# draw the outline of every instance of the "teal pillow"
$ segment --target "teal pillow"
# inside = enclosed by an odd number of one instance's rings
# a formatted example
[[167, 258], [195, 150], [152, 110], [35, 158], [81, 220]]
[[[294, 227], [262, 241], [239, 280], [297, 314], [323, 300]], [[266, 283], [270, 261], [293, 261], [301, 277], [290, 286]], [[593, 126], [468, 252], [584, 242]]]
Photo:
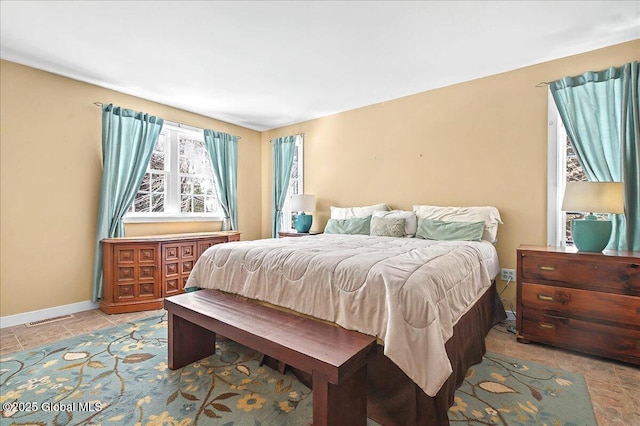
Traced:
[[335, 219], [329, 219], [325, 228], [324, 233], [331, 234], [344, 234], [365, 235], [369, 235], [370, 231], [371, 215], [363, 218]]
[[483, 235], [485, 223], [484, 221], [476, 222], [448, 222], [436, 220], [424, 219], [418, 220], [418, 228], [416, 236], [425, 239], [433, 240], [462, 241], [480, 241]]
[[370, 235], [375, 236], [401, 237], [405, 237], [405, 224], [406, 220], [403, 218], [391, 218], [379, 217], [373, 216], [371, 222]]

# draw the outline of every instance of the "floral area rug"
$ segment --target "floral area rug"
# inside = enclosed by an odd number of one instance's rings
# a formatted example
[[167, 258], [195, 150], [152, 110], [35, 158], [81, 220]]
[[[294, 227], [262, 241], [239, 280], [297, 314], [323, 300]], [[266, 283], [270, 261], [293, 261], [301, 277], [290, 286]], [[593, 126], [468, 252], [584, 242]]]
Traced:
[[[260, 353], [221, 338], [216, 344], [216, 354], [178, 370], [170, 371], [167, 364], [167, 316], [154, 316], [149, 318], [0, 358], [0, 401], [2, 405], [0, 424], [5, 425], [240, 425], [310, 425], [312, 420], [312, 393], [290, 373], [282, 375], [267, 367], [259, 366]], [[471, 368], [449, 412], [451, 424], [550, 425], [596, 425], [588, 394], [582, 376], [494, 354], [488, 354], [482, 363]]]
[[2, 404], [1, 425], [85, 425], [89, 424], [118, 425], [307, 425], [312, 419], [311, 391], [289, 373], [283, 376], [270, 368], [259, 366], [260, 353], [227, 340], [218, 339], [215, 355], [174, 371], [169, 370], [167, 363], [167, 319], [166, 315], [152, 317], [122, 326], [88, 334], [33, 350], [5, 356], [0, 359], [0, 400]]
[[449, 410], [450, 425], [498, 425], [597, 426], [585, 381], [582, 375], [499, 354], [487, 353], [481, 363], [471, 367], [468, 371], [463, 385], [457, 390], [454, 404]]

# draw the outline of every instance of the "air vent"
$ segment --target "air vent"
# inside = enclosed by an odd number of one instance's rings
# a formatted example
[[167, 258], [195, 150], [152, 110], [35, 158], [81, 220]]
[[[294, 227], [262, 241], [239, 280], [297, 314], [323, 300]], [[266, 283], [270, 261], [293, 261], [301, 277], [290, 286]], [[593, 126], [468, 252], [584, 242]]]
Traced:
[[31, 322], [27, 323], [25, 327], [32, 327], [51, 323], [62, 320], [68, 319], [73, 317], [74, 316], [70, 314], [66, 314], [68, 315], [59, 316], [47, 319]]

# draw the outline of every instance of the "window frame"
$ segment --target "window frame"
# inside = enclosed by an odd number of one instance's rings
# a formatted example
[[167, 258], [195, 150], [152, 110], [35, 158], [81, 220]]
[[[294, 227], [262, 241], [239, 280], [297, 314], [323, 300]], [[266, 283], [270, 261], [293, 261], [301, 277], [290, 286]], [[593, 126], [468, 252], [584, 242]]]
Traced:
[[563, 229], [565, 218], [565, 214], [561, 209], [563, 196], [566, 184], [566, 173], [565, 169], [566, 161], [566, 149], [560, 149], [565, 146], [559, 142], [563, 140], [561, 133], [566, 134], [564, 127], [550, 90], [548, 92], [548, 138], [547, 173], [547, 244], [553, 246], [566, 246], [566, 237], [563, 237]]
[[547, 179], [548, 183], [547, 198], [547, 244], [552, 246], [567, 247], [573, 247], [574, 243], [568, 236], [568, 226], [567, 222], [569, 213], [573, 216], [580, 215], [586, 212], [562, 211], [562, 205], [567, 179], [568, 160], [567, 151], [568, 135], [550, 91], [548, 97], [548, 144]]
[[[220, 206], [217, 212], [209, 213], [180, 213], [180, 188], [179, 153], [179, 142], [180, 135], [204, 143], [204, 133], [202, 129], [165, 121], [161, 133], [166, 134], [165, 145], [165, 212], [127, 212], [123, 219], [123, 223], [146, 223], [169, 222], [189, 222], [224, 221], [224, 215]], [[145, 173], [154, 173], [159, 172], [148, 168]], [[217, 200], [217, 190], [215, 190], [216, 196]]]
[[[304, 194], [304, 135], [296, 135], [296, 157], [298, 161], [294, 163], [290, 176], [294, 174], [294, 170], [293, 167], [297, 165], [298, 184], [297, 186], [298, 190], [295, 194]], [[293, 178], [291, 178], [289, 184], [284, 204], [282, 210], [282, 217], [281, 230], [286, 232], [294, 230], [293, 223], [293, 213], [291, 210], [291, 197], [295, 193], [292, 191], [293, 185]]]

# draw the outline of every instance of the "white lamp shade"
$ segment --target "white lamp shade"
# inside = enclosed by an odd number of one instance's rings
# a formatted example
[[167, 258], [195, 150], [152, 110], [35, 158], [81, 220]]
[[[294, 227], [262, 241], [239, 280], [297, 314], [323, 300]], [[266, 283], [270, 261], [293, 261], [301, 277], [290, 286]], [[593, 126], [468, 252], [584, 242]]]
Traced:
[[623, 183], [615, 182], [567, 182], [562, 206], [562, 210], [572, 212], [609, 213], [624, 214], [624, 204]]
[[296, 194], [291, 196], [291, 211], [298, 212], [315, 212], [315, 195], [301, 194]]

